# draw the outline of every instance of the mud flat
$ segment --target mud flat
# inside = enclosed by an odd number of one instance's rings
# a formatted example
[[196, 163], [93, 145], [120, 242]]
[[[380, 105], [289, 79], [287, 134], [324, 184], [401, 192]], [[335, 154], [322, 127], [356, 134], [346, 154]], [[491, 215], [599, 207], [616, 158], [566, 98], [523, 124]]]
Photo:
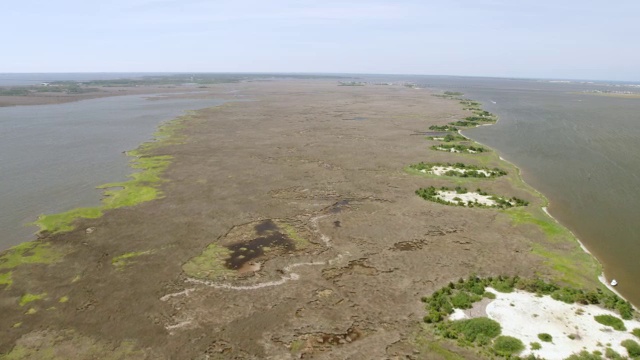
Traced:
[[[522, 182], [515, 167], [500, 160], [493, 150], [473, 155], [429, 150], [434, 143], [413, 134], [447, 122], [452, 116], [463, 118], [471, 114], [454, 101], [435, 97], [428, 91], [396, 86], [338, 86], [337, 81], [302, 80], [215, 85], [221, 91], [234, 89], [257, 101], [226, 104], [194, 113], [174, 132], [180, 141], [166, 140], [159, 146], [143, 145], [141, 157], [169, 159], [153, 186], [161, 195], [135, 205], [104, 209], [102, 216], [74, 220], [71, 231], [41, 234], [41, 239], [1, 253], [0, 258], [0, 355], [34, 357], [44, 352], [58, 358], [89, 358], [111, 353], [117, 358], [184, 358], [203, 359], [320, 358], [444, 358], [456, 355], [471, 359], [480, 355], [435, 336], [423, 328], [424, 307], [420, 298], [468, 274], [539, 276], [588, 288], [602, 287], [598, 281], [599, 265], [581, 249], [570, 233], [543, 214], [544, 198]], [[445, 206], [418, 198], [414, 193], [417, 188], [450, 186], [451, 179], [419, 176], [405, 172], [403, 167], [423, 161], [443, 163], [457, 162], [462, 158], [484, 167], [507, 169], [507, 175], [490, 179], [455, 179], [463, 186], [467, 180], [489, 192], [529, 200], [530, 206], [505, 210]]]

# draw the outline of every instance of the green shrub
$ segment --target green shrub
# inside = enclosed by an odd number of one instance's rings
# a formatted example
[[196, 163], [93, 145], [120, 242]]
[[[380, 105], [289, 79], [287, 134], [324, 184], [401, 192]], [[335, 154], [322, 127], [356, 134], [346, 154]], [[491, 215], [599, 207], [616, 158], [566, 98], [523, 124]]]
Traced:
[[499, 276], [498, 278], [493, 279], [490, 283], [491, 286], [496, 290], [503, 293], [509, 293], [513, 291], [514, 289], [514, 284], [517, 279], [516, 277], [512, 278]]
[[490, 299], [496, 299], [496, 295], [494, 293], [490, 292], [489, 293], [488, 291], [483, 294], [483, 297]]
[[492, 339], [501, 334], [501, 327], [499, 323], [491, 319], [484, 317], [454, 321], [449, 324], [449, 329], [457, 335], [456, 338], [461, 338], [470, 342], [475, 342], [480, 336], [480, 339]]
[[440, 126], [436, 125], [433, 125], [429, 127], [429, 130], [438, 131], [458, 131], [458, 128], [453, 126], [447, 125]]
[[627, 320], [631, 320], [633, 317], [633, 308], [630, 303], [626, 301], [621, 301], [623, 302], [618, 302], [615, 308], [620, 314], [623, 319]]
[[576, 302], [578, 295], [579, 291], [571, 288], [565, 287], [564, 287], [554, 291], [551, 295], [551, 297], [556, 300], [564, 302], [568, 304], [572, 304]]
[[530, 342], [530, 346], [531, 350], [540, 350], [542, 347], [540, 343], [536, 342], [532, 342], [531, 344]]
[[552, 336], [550, 334], [546, 333], [542, 333], [538, 334], [538, 337], [541, 341], [546, 342], [552, 342], [553, 340]]
[[510, 336], [499, 336], [494, 340], [494, 344], [493, 348], [496, 354], [506, 356], [517, 354], [523, 351], [525, 347], [521, 340]]
[[629, 339], [628, 339], [621, 342], [621, 345], [626, 348], [629, 356], [633, 358], [638, 357], [640, 357], [640, 343], [639, 345], [636, 341]]
[[593, 318], [599, 323], [604, 325], [613, 327], [616, 330], [620, 331], [624, 331], [627, 329], [626, 328], [622, 320], [614, 316], [610, 315], [598, 315]]
[[598, 353], [594, 351], [594, 353], [589, 353], [588, 351], [584, 350], [577, 354], [573, 354], [564, 360], [602, 360], [601, 353]]
[[622, 360], [623, 358], [621, 355], [614, 350], [609, 347], [608, 346], [605, 350], [605, 356], [607, 359], [618, 360]]
[[632, 334], [639, 338], [640, 338], [640, 328], [636, 328], [632, 330]]
[[473, 306], [473, 302], [477, 301], [476, 297], [472, 295], [469, 295], [467, 292], [463, 291], [458, 292], [458, 293], [451, 297], [451, 302], [454, 308], [465, 309], [469, 309]]

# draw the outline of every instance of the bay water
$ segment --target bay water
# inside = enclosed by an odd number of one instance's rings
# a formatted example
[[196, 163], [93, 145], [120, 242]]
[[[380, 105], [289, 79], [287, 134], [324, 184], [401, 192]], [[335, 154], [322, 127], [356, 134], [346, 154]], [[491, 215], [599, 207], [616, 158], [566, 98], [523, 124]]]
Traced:
[[216, 99], [173, 99], [160, 96], [152, 100], [147, 96], [136, 95], [108, 97], [54, 105], [21, 106], [0, 108], [0, 250], [33, 239], [37, 227], [24, 225], [36, 220], [38, 215], [62, 212], [78, 207], [96, 206], [100, 204], [103, 192], [95, 187], [110, 182], [124, 181], [133, 170], [128, 166], [130, 158], [123, 152], [137, 148], [140, 144], [153, 138], [153, 134], [160, 123], [177, 117], [188, 111], [219, 105], [225, 101]]
[[543, 193], [550, 200], [549, 213], [571, 230], [585, 246], [602, 263], [607, 280], [616, 279], [620, 285], [615, 289], [635, 305], [640, 307], [640, 98], [627, 98], [584, 93], [591, 91], [639, 91], [633, 84], [574, 81], [557, 82], [534, 80], [437, 77], [416, 79], [423, 87], [464, 92], [465, 97], [480, 101], [485, 109], [498, 115], [500, 120], [496, 125], [479, 127], [464, 131], [465, 135], [497, 150], [502, 157], [519, 167], [526, 182]]

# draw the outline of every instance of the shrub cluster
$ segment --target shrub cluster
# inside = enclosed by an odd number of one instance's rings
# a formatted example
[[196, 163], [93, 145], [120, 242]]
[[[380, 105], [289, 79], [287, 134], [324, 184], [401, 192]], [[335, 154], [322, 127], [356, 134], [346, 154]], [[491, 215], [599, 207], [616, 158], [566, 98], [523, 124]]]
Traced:
[[474, 121], [462, 120], [457, 120], [459, 121], [451, 122], [450, 121], [449, 125], [460, 127], [474, 127], [478, 125], [479, 125], [479, 123]]
[[457, 132], [458, 130], [458, 128], [453, 126], [447, 125], [431, 125], [429, 128], [429, 130], [440, 131], [453, 131]]
[[[527, 206], [530, 202], [514, 197], [507, 199], [501, 197], [493, 196], [489, 198], [496, 202], [492, 205], [488, 205], [480, 203], [477, 200], [473, 201], [467, 201], [466, 203], [459, 198], [453, 198], [454, 201], [448, 201], [439, 197], [439, 193], [442, 191], [452, 191], [453, 190], [444, 186], [438, 189], [432, 186], [425, 188], [421, 188], [415, 191], [416, 194], [426, 200], [446, 205], [458, 206], [505, 209], [517, 206]], [[464, 194], [468, 192], [466, 188], [458, 186], [453, 191], [459, 194]], [[481, 195], [486, 196], [489, 194], [477, 188], [476, 192]]]
[[553, 341], [553, 337], [550, 334], [546, 333], [542, 333], [538, 334], [538, 337], [541, 341], [546, 342], [551, 342]]
[[[478, 109], [473, 112], [476, 114], [476, 117], [468, 117], [465, 119], [472, 121], [487, 121], [487, 118], [495, 118], [495, 115], [485, 110], [482, 110]], [[488, 121], [492, 121], [494, 120], [490, 120]], [[472, 118], [474, 119], [469, 119]]]
[[[488, 123], [492, 123], [496, 122], [494, 115], [488, 112], [484, 111], [481, 112], [481, 113], [475, 116], [470, 116], [465, 118], [465, 121], [473, 122], [478, 123], [483, 122]], [[483, 115], [486, 114], [488, 115]]]
[[436, 145], [432, 146], [433, 151], [434, 150], [445, 151], [449, 151], [452, 149], [454, 149], [460, 152], [472, 152], [481, 153], [487, 151], [485, 148], [481, 147], [469, 146], [457, 144], [442, 144], [440, 145]]
[[486, 317], [480, 317], [471, 319], [454, 321], [438, 324], [437, 329], [439, 334], [446, 338], [453, 339], [457, 339], [464, 343], [474, 343], [478, 345], [486, 345], [490, 343], [492, 339], [497, 337], [501, 332], [501, 327], [499, 323]]
[[[592, 354], [585, 350], [582, 350], [580, 353], [574, 354], [565, 359], [566, 360], [603, 360], [602, 354], [601, 352], [596, 350]], [[607, 356], [607, 359], [616, 359], [616, 357], [611, 357]], [[617, 358], [622, 359], [618, 354]]]
[[616, 330], [621, 331], [626, 331], [626, 328], [622, 320], [614, 316], [606, 314], [602, 314], [604, 315], [600, 315], [594, 316], [594, 319], [599, 323], [608, 326], [610, 326]]
[[434, 292], [431, 296], [422, 298], [422, 300], [427, 306], [427, 315], [423, 320], [428, 323], [440, 322], [445, 318], [452, 313], [454, 308], [467, 309], [471, 308], [475, 302], [479, 301], [488, 294], [494, 295], [485, 291], [485, 287], [490, 286], [498, 289], [507, 289], [512, 292], [514, 285], [512, 280], [518, 277], [512, 278], [499, 276], [495, 278], [479, 278], [472, 275], [466, 280], [461, 278], [456, 282], [451, 282], [446, 286]]
[[508, 336], [500, 336], [495, 339], [493, 349], [496, 354], [499, 355], [508, 357], [508, 356], [517, 354], [523, 351], [525, 347], [521, 340], [514, 337]]
[[476, 116], [482, 118], [482, 120], [472, 120], [468, 118], [466, 120], [475, 121], [482, 121], [495, 122], [496, 120], [495, 115], [487, 111], [482, 109], [481, 105], [479, 102], [468, 99], [461, 97], [464, 94], [457, 92], [450, 92], [450, 91], [443, 94], [437, 94], [433, 96], [450, 99], [458, 100], [460, 104], [464, 105], [463, 110], [469, 110], [473, 112]]
[[460, 92], [450, 91], [446, 91], [442, 94], [435, 94], [432, 96], [443, 98], [456, 100], [460, 100], [460, 96], [464, 95], [464, 94]]
[[[485, 287], [491, 287], [500, 292], [509, 293], [515, 289], [522, 290], [539, 295], [549, 295], [556, 300], [571, 304], [578, 303], [585, 305], [590, 304], [599, 304], [608, 309], [617, 310], [623, 319], [632, 319], [634, 314], [630, 304], [613, 293], [604, 293], [601, 289], [587, 291], [566, 286], [561, 286], [536, 278], [521, 278], [517, 276], [503, 276], [480, 278], [472, 275], [467, 279], [460, 278], [457, 282], [451, 282], [446, 286], [436, 291], [430, 296], [421, 298], [427, 307], [427, 314], [424, 319], [428, 323], [440, 322], [453, 312], [454, 308], [466, 309], [471, 307], [473, 303], [492, 293], [485, 293]], [[552, 341], [551, 336], [547, 334], [538, 334], [541, 341]], [[627, 305], [630, 309], [627, 313]], [[453, 299], [455, 298], [456, 306]]]
[[[452, 176], [465, 178], [469, 177], [480, 178], [491, 178], [506, 175], [507, 172], [496, 167], [492, 169], [472, 165], [468, 165], [459, 162], [455, 163], [427, 163], [421, 162], [410, 166], [410, 168], [420, 171], [421, 170], [425, 170], [430, 171], [434, 167], [448, 167], [465, 170], [464, 172], [454, 171], [456, 170], [449, 170], [443, 174], [447, 176]], [[490, 175], [487, 175], [480, 170], [486, 171]]]
[[481, 105], [480, 103], [472, 100], [463, 98], [459, 98], [460, 102], [460, 104], [464, 105], [466, 108], [471, 109], [480, 109]]
[[640, 343], [639, 345], [636, 341], [629, 339], [622, 341], [621, 345], [626, 348], [628, 354], [631, 358], [635, 358], [640, 357]]
[[495, 207], [503, 208], [507, 208], [521, 206], [526, 206], [530, 203], [528, 201], [515, 197], [515, 196], [509, 199], [502, 198], [494, 196], [490, 198], [495, 201], [498, 205]]
[[448, 134], [442, 137], [431, 136], [426, 139], [432, 140], [436, 140], [436, 138], [442, 138], [441, 142], [442, 141], [444, 142], [463, 141], [468, 140], [468, 139], [461, 135], [457, 134]]

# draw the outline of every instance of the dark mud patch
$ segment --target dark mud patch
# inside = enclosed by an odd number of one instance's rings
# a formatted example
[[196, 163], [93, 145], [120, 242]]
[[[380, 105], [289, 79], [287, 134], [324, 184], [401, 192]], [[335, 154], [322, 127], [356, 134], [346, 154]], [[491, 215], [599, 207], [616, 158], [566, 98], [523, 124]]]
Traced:
[[279, 230], [278, 229], [278, 227], [271, 219], [267, 219], [255, 225], [254, 227], [256, 231], [259, 235], [264, 235], [266, 232]]
[[316, 337], [316, 341], [320, 344], [339, 345], [350, 343], [359, 339], [362, 337], [362, 333], [355, 327], [351, 327], [345, 333], [341, 334], [329, 334], [327, 333], [321, 334]]
[[267, 261], [276, 257], [311, 250], [316, 244], [309, 241], [314, 234], [300, 222], [274, 219], [266, 219], [233, 227], [229, 232], [217, 241], [212, 243], [199, 255], [189, 260], [182, 268], [188, 276], [200, 279], [217, 280], [224, 278], [246, 278], [263, 269], [262, 265]]
[[419, 250], [423, 248], [426, 242], [426, 240], [422, 239], [417, 239], [419, 240], [404, 241], [396, 243], [391, 249], [391, 250], [396, 251], [414, 251]]
[[348, 199], [343, 199], [333, 204], [328, 210], [330, 213], [335, 214], [351, 208], [350, 203], [354, 200]]
[[[278, 231], [270, 230], [274, 232], [269, 235], [256, 238], [246, 242], [226, 246], [231, 253], [230, 257], [225, 262], [225, 267], [232, 270], [240, 270], [247, 264], [253, 263], [257, 259], [263, 257], [267, 251], [280, 250], [284, 252], [292, 252], [296, 248], [293, 240], [286, 235]], [[274, 225], [274, 229], [279, 229]]]

